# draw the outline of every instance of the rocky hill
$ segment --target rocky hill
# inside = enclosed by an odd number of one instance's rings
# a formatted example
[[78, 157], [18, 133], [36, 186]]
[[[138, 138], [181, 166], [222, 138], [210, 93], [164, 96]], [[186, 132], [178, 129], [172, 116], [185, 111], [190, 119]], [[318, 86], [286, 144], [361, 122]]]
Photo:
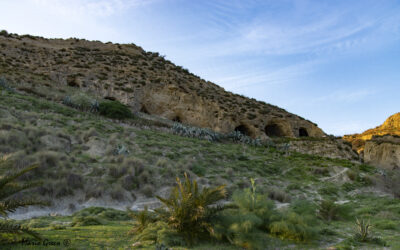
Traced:
[[325, 136], [324, 132], [313, 123], [275, 106], [228, 92], [215, 84], [202, 79], [183, 68], [175, 65], [157, 53], [147, 52], [133, 44], [117, 44], [71, 38], [66, 40], [60, 39], [48, 39], [26, 35], [21, 36], [3, 31], [0, 35], [0, 75], [17, 84], [16, 89], [51, 100], [60, 102], [65, 96], [70, 95], [71, 87], [90, 94], [97, 98], [116, 99], [131, 107], [133, 111], [140, 111], [144, 113], [161, 116], [176, 121], [225, 133], [231, 132], [236, 130], [254, 138], [278, 137], [282, 136], [293, 137], [321, 137]]
[[396, 113], [388, 118], [383, 124], [373, 129], [370, 129], [360, 134], [346, 135], [342, 139], [352, 143], [352, 147], [364, 157], [364, 162], [391, 169], [400, 167], [400, 141], [398, 137], [400, 134], [400, 113]]
[[360, 154], [364, 149], [366, 140], [370, 140], [375, 136], [392, 135], [396, 135], [400, 136], [400, 113], [396, 113], [388, 118], [383, 124], [375, 128], [367, 130], [361, 134], [345, 135], [343, 139], [352, 143], [353, 149], [358, 151]]

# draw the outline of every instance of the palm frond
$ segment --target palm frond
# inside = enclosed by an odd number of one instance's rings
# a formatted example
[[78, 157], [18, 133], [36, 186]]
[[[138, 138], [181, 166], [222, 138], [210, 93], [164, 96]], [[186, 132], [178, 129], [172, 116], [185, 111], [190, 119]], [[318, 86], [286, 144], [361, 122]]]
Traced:
[[20, 192], [31, 188], [40, 186], [43, 183], [40, 181], [33, 181], [35, 182], [30, 182], [23, 184], [16, 183], [14, 182], [8, 183], [0, 189], [0, 200], [2, 200], [6, 199], [11, 196]]
[[30, 199], [28, 200], [10, 199], [12, 200], [1, 201], [0, 204], [0, 215], [4, 217], [6, 217], [8, 213], [13, 212], [15, 212], [17, 208], [21, 208], [24, 207], [37, 205], [38, 206], [45, 206], [49, 205], [49, 202], [43, 201], [34, 200]]
[[1, 189], [7, 184], [13, 181], [19, 177], [32, 170], [38, 168], [38, 167], [37, 163], [36, 165], [33, 165], [18, 172], [9, 176], [2, 177], [0, 180], [0, 189]]
[[39, 240], [41, 240], [42, 239], [40, 235], [36, 232], [31, 230], [27, 227], [25, 227], [19, 224], [15, 224], [6, 220], [0, 220], [0, 234], [27, 234]]

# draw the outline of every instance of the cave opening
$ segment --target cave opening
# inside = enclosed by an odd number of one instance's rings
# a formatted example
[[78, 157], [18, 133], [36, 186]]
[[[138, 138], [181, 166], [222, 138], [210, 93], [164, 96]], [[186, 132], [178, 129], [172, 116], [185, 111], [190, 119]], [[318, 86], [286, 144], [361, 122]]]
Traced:
[[241, 133], [242, 134], [248, 136], [250, 136], [250, 132], [247, 126], [243, 125], [238, 125], [240, 126], [237, 126], [234, 130]]
[[265, 127], [265, 132], [267, 136], [272, 137], [281, 137], [285, 136], [285, 134], [281, 127], [277, 124], [273, 123], [268, 125]]
[[140, 110], [140, 112], [147, 114], [150, 114], [148, 111], [145, 106], [142, 106]]
[[172, 120], [172, 121], [180, 123], [182, 123], [182, 121], [180, 117], [179, 116], [175, 116]]
[[303, 128], [300, 128], [299, 131], [299, 136], [302, 137], [308, 137], [309, 135], [307, 129]]

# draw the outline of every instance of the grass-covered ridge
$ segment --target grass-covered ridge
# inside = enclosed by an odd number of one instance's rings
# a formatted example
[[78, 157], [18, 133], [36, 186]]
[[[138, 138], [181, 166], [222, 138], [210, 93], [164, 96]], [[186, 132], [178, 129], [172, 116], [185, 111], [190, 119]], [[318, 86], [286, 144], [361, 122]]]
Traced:
[[[281, 235], [277, 228], [290, 218], [282, 217], [282, 224], [275, 224], [275, 234], [271, 234], [275, 243], [282, 247], [295, 244], [300, 248], [321, 248], [331, 246], [381, 248], [378, 242], [361, 242], [354, 240], [356, 218], [370, 220], [374, 237], [378, 237], [393, 249], [400, 248], [400, 202], [384, 189], [382, 174], [390, 175], [370, 166], [344, 160], [326, 158], [287, 151], [270, 146], [254, 146], [246, 144], [229, 142], [214, 142], [175, 135], [169, 126], [159, 122], [138, 117], [121, 120], [113, 120], [100, 115], [70, 107], [61, 103], [3, 90], [0, 94], [0, 154], [12, 154], [16, 162], [15, 169], [21, 169], [35, 162], [39, 164], [38, 168], [25, 176], [21, 181], [30, 180], [43, 181], [43, 185], [36, 190], [38, 194], [62, 205], [55, 212], [78, 213], [71, 216], [56, 216], [35, 218], [24, 222], [45, 237], [56, 240], [71, 239], [71, 247], [81, 249], [91, 247], [125, 248], [134, 244], [134, 236], [126, 234], [132, 229], [133, 223], [124, 212], [116, 212], [118, 216], [108, 216], [92, 211], [88, 214], [76, 212], [85, 205], [96, 204], [112, 206], [123, 209], [127, 206], [142, 209], [146, 205], [152, 208], [159, 205], [156, 195], [166, 197], [177, 176], [182, 178], [185, 172], [202, 187], [226, 185], [228, 202], [232, 200], [235, 192], [251, 187], [250, 178], [254, 178], [258, 193], [273, 201], [277, 210], [292, 209], [298, 200], [307, 200], [317, 215], [322, 200], [333, 200], [344, 209], [343, 215], [338, 212], [336, 218], [329, 220], [318, 217], [313, 232], [316, 236], [304, 241], [279, 240]], [[198, 242], [193, 248], [208, 249], [215, 247], [236, 249], [227, 243]], [[332, 209], [326, 204], [326, 210]]]

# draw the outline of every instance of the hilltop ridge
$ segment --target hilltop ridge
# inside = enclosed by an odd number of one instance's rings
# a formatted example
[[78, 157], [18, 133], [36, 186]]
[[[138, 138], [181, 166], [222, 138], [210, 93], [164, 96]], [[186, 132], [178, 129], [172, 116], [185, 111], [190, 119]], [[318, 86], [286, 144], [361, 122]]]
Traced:
[[353, 149], [358, 151], [360, 153], [364, 150], [365, 142], [369, 140], [373, 139], [373, 137], [389, 135], [396, 136], [400, 136], [400, 112], [388, 117], [383, 124], [372, 129], [369, 129], [359, 134], [346, 135], [342, 137], [344, 138], [343, 139], [352, 143], [353, 147]]

